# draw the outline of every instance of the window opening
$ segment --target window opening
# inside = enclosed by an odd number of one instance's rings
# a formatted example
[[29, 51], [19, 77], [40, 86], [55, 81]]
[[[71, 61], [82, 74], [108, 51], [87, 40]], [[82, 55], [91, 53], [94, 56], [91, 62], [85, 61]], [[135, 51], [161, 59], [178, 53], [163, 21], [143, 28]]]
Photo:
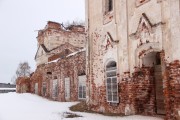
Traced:
[[45, 96], [46, 96], [46, 88], [47, 90], [46, 82], [43, 82], [42, 85], [42, 95]]
[[105, 0], [105, 14], [113, 10], [113, 0]]
[[82, 75], [84, 76], [79, 76], [78, 78], [79, 82], [78, 87], [78, 98], [81, 99], [85, 99], [86, 97], [86, 75]]
[[108, 7], [108, 11], [112, 11], [113, 6], [112, 3], [113, 3], [112, 0], [109, 0]]
[[53, 91], [52, 94], [53, 92], [52, 96], [53, 98], [57, 98], [58, 94], [58, 86], [57, 79], [54, 79], [53, 82], [53, 89], [52, 89]]
[[35, 83], [35, 94], [38, 94], [38, 83]]
[[117, 103], [119, 102], [118, 94], [118, 90], [117, 75], [117, 71], [116, 62], [114, 61], [109, 62], [106, 66], [106, 88], [107, 100], [108, 102]]
[[70, 99], [70, 78], [68, 77], [69, 78], [65, 78], [65, 99], [68, 100]]

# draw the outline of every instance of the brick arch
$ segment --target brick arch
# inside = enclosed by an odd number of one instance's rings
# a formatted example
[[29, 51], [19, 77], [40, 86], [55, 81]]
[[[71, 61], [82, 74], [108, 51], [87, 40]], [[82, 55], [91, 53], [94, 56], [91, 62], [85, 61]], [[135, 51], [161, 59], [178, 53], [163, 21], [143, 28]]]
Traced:
[[162, 51], [162, 47], [161, 47], [160, 43], [157, 43], [153, 42], [155, 43], [147, 43], [142, 45], [138, 48], [135, 50], [135, 66], [143, 67], [142, 66], [142, 58], [149, 53], [154, 52], [158, 52]]

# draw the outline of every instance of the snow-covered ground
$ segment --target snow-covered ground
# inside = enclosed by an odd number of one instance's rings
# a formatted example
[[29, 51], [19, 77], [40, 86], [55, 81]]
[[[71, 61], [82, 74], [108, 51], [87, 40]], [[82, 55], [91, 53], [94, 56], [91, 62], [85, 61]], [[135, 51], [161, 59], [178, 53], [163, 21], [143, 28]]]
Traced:
[[114, 117], [104, 116], [99, 114], [95, 114], [78, 112], [77, 111], [76, 114], [81, 116], [83, 117], [69, 118], [65, 118], [65, 113], [68, 112], [75, 113], [75, 112], [70, 111], [69, 108], [71, 106], [77, 103], [78, 102], [56, 102], [45, 99], [35, 95], [29, 94], [6, 93], [7, 94], [0, 94], [0, 120], [67, 120], [65, 119], [74, 120], [162, 120], [164, 119], [160, 118], [141, 116], [135, 115], [136, 116], [118, 117]]

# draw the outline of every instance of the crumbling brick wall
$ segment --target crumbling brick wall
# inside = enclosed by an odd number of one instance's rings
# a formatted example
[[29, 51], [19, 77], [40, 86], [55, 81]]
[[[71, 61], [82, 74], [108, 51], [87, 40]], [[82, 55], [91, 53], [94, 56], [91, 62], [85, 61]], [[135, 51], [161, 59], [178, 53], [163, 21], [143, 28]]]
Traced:
[[[45, 97], [49, 99], [60, 101], [66, 101], [65, 98], [65, 93], [64, 78], [69, 77], [70, 77], [70, 100], [68, 101], [78, 101], [78, 76], [83, 75], [85, 75], [86, 64], [85, 55], [85, 51], [84, 51], [74, 55], [63, 58], [56, 62], [52, 62], [47, 64], [45, 64], [38, 66], [34, 73], [32, 74], [30, 78], [19, 78], [17, 81], [17, 92], [19, 93], [26, 92], [35, 93], [35, 83], [38, 83], [38, 95]], [[58, 97], [54, 99], [53, 97], [52, 99], [52, 81], [53, 81], [55, 76], [57, 77], [58, 81]], [[46, 93], [47, 94], [43, 95], [42, 86], [43, 82], [45, 82], [47, 86]], [[24, 91], [24, 88], [22, 92], [22, 88], [25, 84], [27, 89], [27, 90]]]
[[154, 79], [153, 74], [154, 76], [154, 72], [153, 68], [149, 67], [143, 67], [141, 68], [133, 74], [132, 79], [133, 80], [129, 82], [129, 101], [132, 102], [133, 105], [135, 109], [135, 113], [140, 114], [150, 115], [154, 115], [155, 113], [155, 89], [154, 91], [155, 86]]
[[38, 95], [41, 95], [42, 82], [43, 76], [42, 77], [43, 66], [39, 67], [38, 67], [35, 72], [34, 72], [30, 78], [30, 83], [31, 87], [30, 91], [31, 93], [35, 93], [35, 83], [39, 84], [38, 85]]
[[176, 120], [177, 109], [179, 109], [180, 107], [180, 61], [178, 60], [176, 60], [172, 62], [168, 64], [167, 63], [165, 78], [164, 76], [165, 83], [164, 81], [164, 86], [165, 100], [166, 106], [166, 119], [169, 120]]
[[93, 104], [90, 104], [90, 109], [98, 112], [111, 113], [121, 113], [126, 114], [125, 108], [129, 105], [130, 113], [128, 114], [137, 114], [154, 115], [155, 113], [155, 105], [154, 86], [153, 69], [149, 67], [142, 67], [144, 68], [139, 68], [138, 71], [135, 72], [132, 77], [129, 77], [128, 73], [123, 73], [125, 74], [123, 79], [122, 80], [118, 85], [119, 90], [119, 103], [109, 103], [107, 102], [106, 93], [106, 88], [105, 81], [102, 86], [96, 87], [96, 86], [92, 81], [92, 90], [91, 94], [92, 98]]
[[[70, 51], [73, 51], [71, 47], [71, 46], [76, 47], [76, 50], [80, 49], [85, 47], [85, 40], [86, 42], [85, 34], [85, 30], [84, 26], [76, 25], [71, 26], [68, 28], [64, 28], [62, 24], [50, 21], [49, 21], [44, 29], [40, 30], [39, 30], [37, 38], [38, 42], [38, 50], [35, 57], [36, 63], [37, 65], [44, 64], [55, 59], [56, 59], [64, 54], [69, 51], [65, 50], [64, 47], [68, 46]], [[62, 52], [62, 49], [64, 49], [64, 52]]]
[[[80, 53], [60, 59], [56, 62], [52, 62], [39, 66], [34, 73], [31, 78], [31, 92], [34, 93], [35, 86], [33, 85], [36, 83], [38, 83], [38, 95], [42, 95], [42, 96], [53, 100], [62, 101], [66, 101], [65, 98], [65, 92], [64, 79], [68, 77], [70, 78], [70, 100], [68, 101], [77, 101], [78, 99], [78, 76], [83, 74], [84, 76], [86, 67], [85, 68], [86, 63], [85, 56], [85, 52], [80, 52]], [[55, 77], [58, 81], [58, 96], [57, 98], [53, 98], [52, 95], [52, 82], [54, 79]], [[42, 93], [42, 83], [45, 82], [47, 86], [46, 93], [45, 97]]]
[[45, 64], [43, 71], [43, 78], [42, 82], [45, 82], [47, 86], [46, 94], [47, 95], [43, 97], [51, 98], [51, 93], [50, 80], [52, 80], [52, 76], [53, 68], [54, 68], [56, 64], [55, 63], [51, 63], [49, 64]]
[[30, 92], [30, 78], [28, 77], [18, 77], [16, 81], [16, 92], [19, 93], [25, 93]]

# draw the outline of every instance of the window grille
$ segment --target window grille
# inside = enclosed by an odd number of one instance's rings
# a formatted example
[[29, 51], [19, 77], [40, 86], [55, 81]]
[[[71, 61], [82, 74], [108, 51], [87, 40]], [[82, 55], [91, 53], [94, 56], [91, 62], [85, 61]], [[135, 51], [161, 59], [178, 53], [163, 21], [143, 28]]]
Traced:
[[119, 102], [118, 91], [117, 75], [117, 71], [116, 62], [112, 61], [113, 62], [109, 62], [106, 67], [106, 90], [107, 98], [107, 102], [116, 103], [118, 103]]

